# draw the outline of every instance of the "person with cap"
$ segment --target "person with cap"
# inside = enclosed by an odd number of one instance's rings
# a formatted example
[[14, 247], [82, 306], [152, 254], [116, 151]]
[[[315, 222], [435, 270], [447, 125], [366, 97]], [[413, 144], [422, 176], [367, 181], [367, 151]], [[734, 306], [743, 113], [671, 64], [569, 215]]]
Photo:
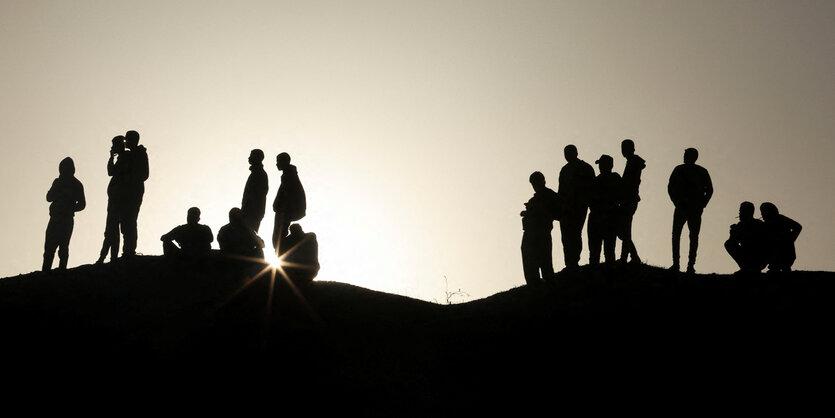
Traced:
[[621, 201], [618, 224], [618, 238], [622, 240], [620, 259], [621, 263], [626, 263], [629, 256], [632, 263], [640, 264], [641, 261], [632, 238], [632, 226], [633, 218], [640, 200], [639, 191], [642, 171], [646, 166], [645, 161], [639, 156], [635, 154], [635, 143], [630, 139], [624, 139], [621, 144], [622, 155], [626, 159], [626, 163], [623, 173], [621, 185]]
[[560, 203], [558, 194], [546, 186], [545, 176], [537, 170], [529, 176], [529, 181], [535, 192], [533, 196], [525, 205], [525, 209], [519, 214], [522, 218], [523, 234], [521, 246], [522, 260], [524, 277], [528, 285], [539, 284], [554, 277], [552, 250], [552, 237], [553, 221], [559, 218]]
[[590, 203], [589, 221], [587, 230], [589, 243], [589, 265], [599, 265], [601, 245], [602, 244], [606, 263], [614, 262], [617, 231], [617, 220], [619, 208], [619, 194], [621, 186], [621, 176], [613, 171], [613, 160], [611, 156], [605, 154], [595, 161], [599, 168], [599, 175], [594, 179]]
[[673, 218], [672, 243], [673, 263], [669, 270], [680, 271], [680, 241], [684, 223], [688, 225], [690, 243], [688, 257], [687, 273], [691, 274], [695, 273], [695, 264], [698, 246], [698, 239], [703, 211], [712, 197], [713, 191], [712, 181], [707, 170], [699, 165], [695, 164], [699, 155], [695, 148], [687, 148], [684, 153], [683, 163], [674, 168], [668, 183], [668, 194], [675, 207]]
[[567, 162], [560, 170], [559, 179], [558, 193], [562, 202], [562, 207], [560, 223], [560, 231], [566, 268], [574, 268], [578, 266], [582, 250], [582, 231], [585, 223], [589, 205], [589, 192], [595, 176], [593, 168], [586, 162], [578, 158], [578, 151], [575, 145], [571, 144], [564, 147], [564, 156]]

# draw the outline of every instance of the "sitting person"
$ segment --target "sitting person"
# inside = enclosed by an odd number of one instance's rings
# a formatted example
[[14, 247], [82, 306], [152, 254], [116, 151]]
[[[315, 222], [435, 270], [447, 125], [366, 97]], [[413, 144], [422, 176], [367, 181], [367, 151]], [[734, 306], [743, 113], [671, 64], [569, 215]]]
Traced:
[[215, 240], [210, 226], [198, 224], [201, 213], [200, 209], [196, 207], [191, 207], [187, 213], [187, 223], [176, 227], [160, 237], [163, 244], [163, 251], [165, 255], [205, 256], [209, 254], [211, 249], [211, 243]]
[[220, 228], [218, 235], [218, 242], [221, 254], [249, 257], [264, 259], [264, 242], [248, 225], [242, 211], [238, 208], [232, 208], [229, 213], [229, 223]]
[[724, 244], [727, 251], [741, 269], [736, 273], [758, 273], [767, 265], [768, 249], [765, 242], [765, 224], [760, 220], [754, 218], [755, 204], [746, 201], [741, 203], [739, 209], [739, 222], [730, 226], [730, 237]]
[[794, 244], [802, 228], [800, 224], [793, 220], [779, 213], [777, 207], [772, 203], [766, 202], [760, 205], [760, 209], [764, 222], [769, 249], [768, 254], [768, 272], [789, 272], [796, 258], [796, 253]]
[[282, 268], [289, 278], [295, 283], [304, 283], [312, 281], [318, 273], [320, 267], [318, 259], [318, 243], [315, 233], [305, 233], [300, 224], [296, 223], [289, 226], [289, 235], [282, 239], [280, 245], [279, 254]]

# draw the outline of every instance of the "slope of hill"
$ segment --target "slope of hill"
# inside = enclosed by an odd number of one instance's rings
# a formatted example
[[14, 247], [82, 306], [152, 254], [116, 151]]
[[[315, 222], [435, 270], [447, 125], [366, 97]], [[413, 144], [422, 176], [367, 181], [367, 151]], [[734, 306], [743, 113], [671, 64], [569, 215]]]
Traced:
[[821, 373], [829, 369], [832, 347], [829, 336], [835, 308], [829, 300], [835, 290], [835, 274], [824, 272], [798, 272], [777, 276], [683, 275], [648, 266], [598, 267], [557, 274], [556, 280], [538, 287], [522, 286], [484, 299], [457, 305], [439, 305], [334, 282], [316, 282], [298, 289], [263, 271], [261, 266], [216, 259], [201, 263], [157, 257], [141, 257], [99, 266], [84, 266], [62, 272], [36, 273], [0, 279], [0, 325], [3, 331], [2, 356], [29, 373], [35, 368], [104, 375], [126, 388], [153, 379], [155, 386], [182, 385], [210, 389], [237, 387], [265, 395], [279, 393], [305, 405], [307, 412], [357, 409], [372, 415], [452, 415], [491, 408], [502, 399], [528, 399], [528, 405], [552, 398], [558, 403], [591, 393], [618, 393], [634, 400], [637, 393], [697, 393], [706, 387], [764, 387], [804, 378], [809, 369]]

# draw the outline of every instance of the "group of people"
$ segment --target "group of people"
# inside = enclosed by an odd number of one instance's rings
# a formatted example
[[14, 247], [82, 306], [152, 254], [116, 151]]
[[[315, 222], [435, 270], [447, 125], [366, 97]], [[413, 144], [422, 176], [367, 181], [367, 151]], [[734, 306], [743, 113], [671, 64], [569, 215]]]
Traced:
[[[273, 206], [275, 217], [272, 242], [284, 272], [294, 282], [307, 282], [314, 279], [319, 270], [317, 237], [314, 233], [305, 233], [300, 224], [295, 223], [306, 215], [306, 195], [295, 166], [290, 163], [291, 159], [288, 153], [280, 153], [276, 159], [276, 167], [282, 172], [280, 185]], [[241, 206], [229, 209], [229, 223], [219, 229], [217, 239], [221, 254], [249, 259], [264, 259], [264, 241], [258, 234], [266, 209], [266, 199], [269, 188], [268, 176], [263, 167], [264, 152], [257, 148], [250, 152], [248, 160], [251, 171], [244, 188]], [[164, 254], [176, 256], [201, 257], [209, 254], [214, 237], [210, 227], [199, 224], [200, 208], [193, 207], [188, 210], [187, 223], [176, 227], [162, 236]]]
[[598, 165], [599, 173], [596, 177], [593, 167], [579, 158], [576, 146], [570, 144], [563, 149], [566, 163], [559, 172], [558, 192], [547, 187], [544, 175], [540, 172], [535, 172], [528, 178], [536, 194], [525, 205], [525, 210], [521, 212], [523, 226], [522, 251], [524, 277], [528, 284], [539, 283], [554, 275], [551, 232], [553, 228], [553, 221], [559, 221], [565, 263], [567, 270], [578, 267], [582, 250], [582, 232], [588, 216], [587, 234], [589, 245], [589, 263], [595, 265], [600, 263], [600, 254], [602, 246], [605, 262], [614, 262], [616, 241], [619, 237], [622, 242], [620, 262], [641, 263], [640, 257], [632, 239], [631, 228], [633, 218], [640, 200], [639, 191], [642, 170], [646, 167], [645, 161], [635, 153], [635, 143], [628, 138], [621, 143], [621, 152], [626, 161], [623, 177], [613, 171], [614, 161], [612, 157], [604, 154], [594, 163]]
[[[605, 262], [642, 263], [632, 237], [632, 222], [640, 200], [639, 189], [642, 171], [646, 166], [646, 161], [636, 154], [634, 141], [626, 139], [621, 142], [621, 154], [626, 159], [622, 176], [613, 171], [614, 159], [605, 154], [595, 161], [599, 171], [596, 177], [593, 167], [579, 158], [576, 146], [570, 144], [563, 149], [566, 163], [559, 172], [559, 186], [557, 192], [547, 187], [544, 175], [538, 171], [531, 174], [529, 180], [535, 192], [521, 213], [523, 233], [521, 248], [524, 276], [527, 284], [536, 284], [553, 277], [552, 240], [553, 221], [559, 221], [566, 270], [578, 267], [582, 247], [582, 231], [588, 215], [587, 235], [589, 246], [589, 265], [600, 264], [601, 246]], [[742, 272], [759, 271], [768, 266], [770, 271], [789, 271], [795, 258], [794, 243], [801, 229], [798, 223], [778, 213], [776, 206], [766, 202], [760, 207], [765, 222], [753, 219], [753, 205], [746, 201], [740, 209], [740, 223], [731, 228], [731, 237], [725, 245], [731, 255], [738, 263]], [[713, 194], [713, 185], [708, 171], [696, 163], [699, 155], [695, 148], [687, 148], [684, 152], [683, 163], [674, 168], [668, 183], [668, 194], [674, 206], [672, 234], [672, 264], [669, 270], [680, 271], [680, 242], [684, 224], [689, 227], [689, 247], [686, 273], [694, 274], [702, 215]], [[615, 252], [617, 238], [622, 241], [620, 257], [616, 260]]]
[[[136, 256], [137, 232], [137, 220], [144, 194], [144, 183], [149, 177], [148, 153], [145, 147], [139, 144], [139, 133], [132, 130], [112, 139], [107, 169], [110, 179], [107, 189], [108, 200], [104, 239], [97, 264], [102, 264], [109, 252], [111, 262], [117, 259], [120, 246], [120, 231], [123, 237], [122, 257]], [[318, 242], [314, 233], [305, 233], [297, 222], [306, 215], [306, 195], [296, 169], [288, 153], [280, 153], [276, 158], [276, 167], [282, 172], [281, 181], [273, 206], [275, 217], [272, 242], [283, 269], [292, 280], [299, 281], [310, 281], [318, 274]], [[229, 223], [220, 228], [217, 237], [221, 254], [251, 258], [264, 259], [264, 241], [258, 234], [266, 209], [266, 198], [269, 188], [268, 177], [263, 167], [264, 152], [255, 148], [249, 155], [250, 173], [244, 189], [241, 207], [229, 210]], [[66, 269], [75, 213], [87, 207], [83, 186], [75, 176], [75, 164], [69, 156], [59, 163], [59, 177], [55, 179], [47, 194], [50, 217], [46, 232], [42, 271], [49, 271], [52, 267], [56, 249], [59, 257], [59, 269]], [[199, 257], [209, 255], [214, 237], [211, 228], [200, 223], [201, 210], [193, 206], [188, 210], [186, 224], [178, 226], [161, 236], [164, 254], [171, 256]]]
[[[112, 139], [107, 171], [111, 178], [107, 190], [108, 197], [107, 214], [103, 245], [97, 263], [102, 263], [109, 251], [112, 260], [118, 256], [120, 241], [120, 230], [124, 238], [123, 257], [129, 257], [136, 254], [137, 233], [137, 220], [144, 193], [144, 183], [149, 174], [147, 150], [139, 142], [139, 133], [132, 130]], [[75, 166], [72, 158], [68, 157], [59, 163], [59, 177], [53, 181], [46, 198], [50, 205], [50, 218], [46, 233], [42, 270], [49, 271], [52, 267], [56, 250], [59, 258], [59, 269], [65, 269], [68, 262], [70, 241], [73, 229], [75, 212], [83, 210], [86, 206], [83, 185], [75, 176]]]

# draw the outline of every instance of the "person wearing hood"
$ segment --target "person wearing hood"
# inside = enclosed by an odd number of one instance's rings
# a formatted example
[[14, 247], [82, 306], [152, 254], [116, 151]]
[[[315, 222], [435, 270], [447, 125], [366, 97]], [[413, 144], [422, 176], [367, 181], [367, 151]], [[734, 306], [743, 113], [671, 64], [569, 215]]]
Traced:
[[73, 229], [75, 212], [83, 210], [86, 206], [86, 202], [82, 183], [74, 176], [75, 172], [74, 162], [69, 156], [59, 163], [59, 177], [54, 180], [46, 196], [46, 200], [50, 203], [49, 209], [50, 219], [46, 231], [42, 271], [49, 271], [52, 267], [55, 253], [57, 248], [59, 259], [59, 269], [66, 269], [69, 255], [69, 244]]
[[276, 161], [278, 170], [282, 172], [281, 181], [273, 206], [275, 213], [275, 219], [272, 240], [273, 245], [277, 252], [280, 247], [280, 240], [287, 236], [290, 223], [300, 220], [305, 216], [306, 208], [306, 198], [304, 189], [298, 175], [297, 168], [290, 164], [291, 158], [285, 151], [277, 156]]
[[265, 213], [266, 198], [268, 191], [268, 177], [263, 167], [264, 152], [259, 149], [253, 149], [248, 159], [251, 173], [247, 180], [243, 194], [241, 208], [245, 219], [253, 231], [258, 232]]

